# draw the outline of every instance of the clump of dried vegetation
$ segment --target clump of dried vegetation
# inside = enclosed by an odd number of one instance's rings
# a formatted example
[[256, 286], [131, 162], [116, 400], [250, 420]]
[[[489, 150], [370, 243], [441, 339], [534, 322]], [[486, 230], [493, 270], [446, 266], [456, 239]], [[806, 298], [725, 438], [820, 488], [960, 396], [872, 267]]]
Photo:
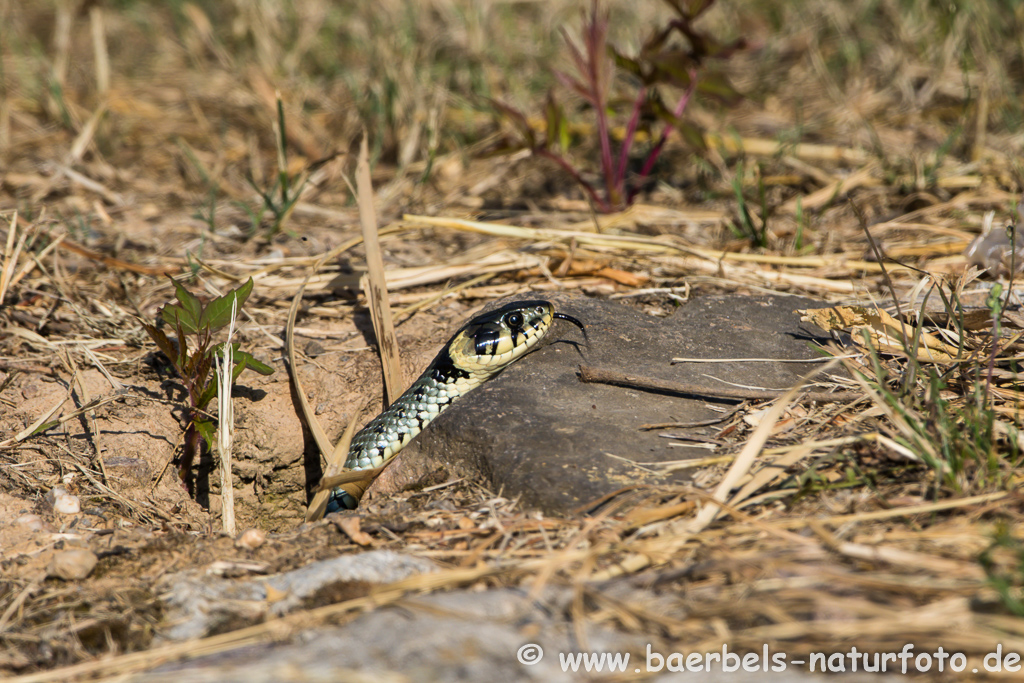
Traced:
[[[51, 540], [16, 546], [15, 523], [0, 527], [0, 672], [16, 681], [66, 680], [141, 671], [156, 663], [263, 641], [282, 624], [309, 627], [422, 592], [473, 586], [568, 584], [579, 592], [570, 618], [659, 637], [679, 650], [758, 649], [767, 641], [788, 652], [891, 650], [894, 641], [982, 656], [995, 647], [1024, 652], [1024, 539], [1016, 523], [1021, 512], [1020, 256], [1008, 249], [973, 264], [963, 252], [982, 231], [1004, 229], [1022, 192], [1021, 6], [920, 0], [718, 3], [605, 3], [612, 20], [596, 24], [624, 54], [637, 54], [649, 26], [672, 26], [673, 6], [701, 15], [701, 29], [724, 45], [745, 44], [721, 66], [743, 101], [696, 97], [674, 115], [699, 134], [646, 138], [658, 161], [636, 173], [608, 150], [641, 142], [639, 108], [602, 106], [582, 80], [546, 125], [509, 112], [538, 110], [566, 64], [561, 31], [579, 36], [581, 8], [575, 3], [340, 3], [298, 0], [288, 3], [0, 3], [0, 318], [1, 504], [11, 519], [37, 508], [44, 493], [68, 477], [96, 515], [55, 528]], [[152, 472], [136, 497], [107, 471], [96, 421], [115, 406], [122, 430], [161, 428], [133, 423], [150, 407], [187, 412], [186, 398], [161, 384], [143, 324], [187, 282], [216, 296], [251, 278], [259, 284], [246, 306], [255, 324], [239, 333], [256, 357], [280, 357], [286, 309], [314, 263], [324, 266], [307, 284], [302, 333], [340, 353], [365, 353], [358, 283], [366, 253], [345, 175], [361, 129], [366, 128], [394, 317], [420, 331], [435, 324], [423, 312], [458, 320], [475, 303], [526, 290], [577, 289], [590, 296], [617, 297], [664, 316], [685, 297], [714, 292], [793, 292], [837, 304], [813, 318], [846, 344], [835, 348], [863, 398], [838, 404], [777, 401], [753, 430], [739, 411], [720, 431], [729, 448], [707, 460], [702, 485], [632, 490], [574, 519], [540, 519], [467, 482], [417, 494], [420, 501], [447, 497], [449, 509], [402, 508], [403, 524], [369, 521], [343, 534], [326, 524], [289, 532], [251, 556], [272, 572], [370, 544], [433, 557], [448, 568], [355, 598], [183, 645], [151, 646], [160, 611], [156, 578], [235, 553], [229, 541], [213, 536], [209, 492], [202, 508]], [[45, 576], [38, 558], [71, 539], [101, 550], [96, 574], [72, 587]], [[603, 167], [603, 180], [506, 150], [514, 134], [573, 149], [572, 168]], [[616, 581], [686, 598], [685, 609], [665, 614], [610, 595]], [[22, 411], [43, 384], [59, 386], [59, 402], [28, 416]], [[81, 377], [94, 366], [110, 387], [89, 389]], [[666, 90], [679, 101], [687, 97], [686, 82]], [[285, 475], [277, 471], [252, 475], [258, 483]], [[597, 104], [599, 131], [588, 122]]]

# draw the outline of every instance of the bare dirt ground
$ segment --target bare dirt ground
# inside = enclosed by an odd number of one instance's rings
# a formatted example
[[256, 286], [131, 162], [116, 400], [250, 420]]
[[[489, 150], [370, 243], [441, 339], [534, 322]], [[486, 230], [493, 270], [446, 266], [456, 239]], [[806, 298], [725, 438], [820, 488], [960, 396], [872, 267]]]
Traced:
[[[747, 44], [722, 67], [745, 99], [725, 105], [699, 95], [684, 115], [707, 143], [699, 150], [675, 134], [631, 208], [600, 215], [564, 170], [525, 151], [506, 151], [516, 132], [486, 98], [507, 100], [542, 119], [544, 95], [567, 60], [558, 28], [579, 29], [576, 3], [386, 3], [374, 13], [313, 0], [286, 3], [21, 3], [0, 1], [0, 327], [0, 675], [22, 681], [102, 679], [193, 655], [159, 644], [165, 609], [160, 581], [179, 572], [217, 566], [229, 576], [273, 574], [368, 548], [395, 550], [438, 562], [438, 575], [389, 590], [356, 581], [315, 596], [302, 628], [343, 621], [414, 592], [572, 586], [571, 621], [657, 637], [679, 650], [759, 648], [762, 641], [797, 652], [946, 647], [979, 662], [997, 646], [1024, 653], [1024, 540], [1020, 532], [1020, 310], [1015, 261], [1003, 232], [1022, 190], [1020, 9], [993, 10], [920, 2], [719, 3], [705, 20], [709, 30]], [[864, 399], [851, 405], [794, 403], [780, 416], [748, 403], [716, 428], [705, 464], [687, 485], [644, 486], [569, 517], [545, 518], [475, 481], [420, 482], [418, 488], [374, 495], [352, 522], [301, 523], [324, 464], [299, 411], [285, 363], [284, 330], [288, 307], [318, 257], [344, 246], [310, 279], [296, 324], [299, 375], [310, 403], [333, 442], [356, 413], [361, 425], [382, 407], [381, 365], [360, 278], [366, 268], [357, 207], [348, 185], [363, 128], [369, 133], [380, 235], [405, 380], [410, 383], [460, 324], [489, 301], [530, 290], [614, 299], [658, 318], [709, 294], [797, 294], [836, 304], [883, 305], [894, 316], [836, 324]], [[225, 535], [217, 459], [208, 453], [193, 465], [191, 491], [177, 475], [188, 399], [172, 368], [143, 329], [175, 295], [168, 274], [207, 301], [253, 277], [236, 340], [274, 374], [243, 373], [235, 389], [234, 504], [239, 530], [259, 529], [269, 540], [250, 544]], [[666, 6], [613, 3], [613, 43], [634, 46], [671, 13]], [[589, 170], [598, 153], [591, 111], [570, 99], [572, 161]], [[615, 580], [686, 603], [671, 615], [602, 592]], [[240, 640], [201, 641], [214, 652], [269, 637], [262, 617], [222, 627]], [[74, 548], [90, 550], [96, 566], [62, 580], [58, 558]], [[964, 254], [973, 239], [991, 226], [992, 255]], [[79, 499], [78, 512], [54, 510], [57, 488]], [[619, 109], [615, 140], [628, 121]]]

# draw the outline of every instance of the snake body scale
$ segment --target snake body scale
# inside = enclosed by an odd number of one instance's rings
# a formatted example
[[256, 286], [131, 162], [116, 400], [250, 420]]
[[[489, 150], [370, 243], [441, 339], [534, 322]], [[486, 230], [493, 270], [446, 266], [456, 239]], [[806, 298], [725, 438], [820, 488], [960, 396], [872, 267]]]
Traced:
[[[532, 349], [551, 329], [556, 318], [566, 320], [580, 328], [586, 340], [586, 329], [580, 321], [571, 316], [556, 312], [551, 302], [540, 300], [514, 302], [473, 318], [456, 333], [408, 390], [353, 437], [344, 466], [346, 470], [364, 470], [381, 467], [392, 459], [434, 419], [455, 401], [479, 386]], [[356, 508], [367, 483], [347, 483], [333, 489], [327, 507], [328, 512]]]

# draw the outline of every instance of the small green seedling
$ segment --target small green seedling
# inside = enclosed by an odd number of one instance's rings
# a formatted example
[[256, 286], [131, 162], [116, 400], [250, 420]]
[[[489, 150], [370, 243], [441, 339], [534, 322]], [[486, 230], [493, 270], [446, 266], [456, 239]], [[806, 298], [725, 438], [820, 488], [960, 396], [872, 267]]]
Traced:
[[[224, 342], [213, 344], [214, 333], [230, 324], [233, 304], [240, 309], [252, 291], [254, 281], [250, 279], [239, 287], [204, 304], [180, 284], [172, 278], [177, 302], [164, 305], [159, 312], [160, 318], [173, 329], [177, 337], [177, 345], [158, 327], [143, 323], [145, 329], [161, 351], [166, 355], [187, 390], [189, 398], [189, 423], [186, 429], [178, 475], [187, 486], [190, 482], [189, 473], [203, 442], [211, 449], [215, 443], [215, 425], [206, 408], [218, 393], [218, 385], [213, 371], [214, 358], [224, 348]], [[270, 375], [274, 370], [240, 349], [237, 342], [231, 345], [233, 365], [232, 382], [247, 368], [263, 375]]]

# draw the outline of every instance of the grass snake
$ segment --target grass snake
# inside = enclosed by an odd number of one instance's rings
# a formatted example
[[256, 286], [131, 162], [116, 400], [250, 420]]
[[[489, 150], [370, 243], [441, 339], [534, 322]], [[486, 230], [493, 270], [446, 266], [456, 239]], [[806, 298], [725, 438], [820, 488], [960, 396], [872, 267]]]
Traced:
[[[454, 335], [411, 387], [389, 407], [371, 421], [353, 437], [344, 466], [346, 470], [363, 470], [381, 467], [392, 459], [434, 419], [456, 400], [464, 396], [522, 356], [539, 342], [552, 327], [556, 318], [566, 320], [580, 328], [586, 340], [586, 329], [580, 321], [571, 316], [555, 312], [551, 302], [540, 300], [513, 302], [473, 318]], [[327, 505], [327, 512], [356, 508], [366, 484], [344, 484], [333, 489]]]

